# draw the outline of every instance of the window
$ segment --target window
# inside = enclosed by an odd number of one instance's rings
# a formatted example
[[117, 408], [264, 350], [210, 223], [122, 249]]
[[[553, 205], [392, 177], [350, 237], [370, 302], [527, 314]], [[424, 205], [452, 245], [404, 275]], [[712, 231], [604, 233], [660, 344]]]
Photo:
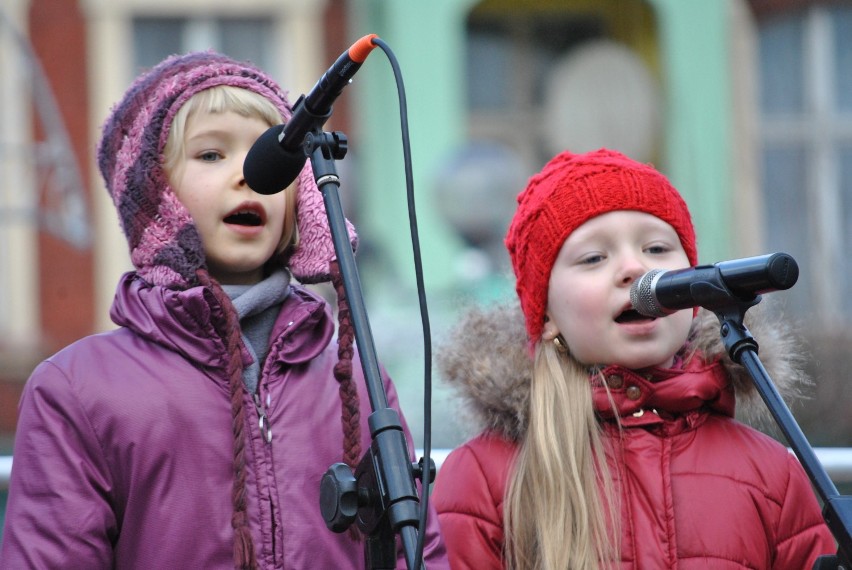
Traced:
[[545, 136], [541, 109], [545, 103], [545, 93], [550, 69], [560, 57], [585, 41], [604, 37], [604, 25], [600, 18], [565, 11], [553, 14], [522, 13], [512, 14], [511, 20], [505, 15], [495, 16], [471, 14], [468, 23], [466, 63], [467, 97], [470, 119], [470, 138], [477, 140], [488, 140], [505, 144], [520, 154], [532, 169], [538, 169], [552, 154], [545, 146]]
[[767, 241], [773, 249], [788, 251], [800, 265], [800, 280], [787, 296], [790, 310], [801, 317], [817, 317], [819, 325], [839, 324], [852, 315], [852, 263], [848, 256], [852, 238], [852, 6], [816, 6], [804, 11], [781, 14], [767, 19], [759, 24], [761, 138], [762, 142], [762, 183], [767, 225]]
[[0, 353], [12, 347], [35, 346], [44, 335], [39, 329], [39, 258], [45, 254], [38, 248], [38, 232], [42, 231], [84, 252], [91, 244], [88, 210], [85, 203], [83, 182], [66, 125], [57, 102], [57, 97], [27, 36], [22, 31], [22, 24], [9, 20], [0, 9], [0, 76], [3, 80], [0, 90], [0, 179], [7, 182], [0, 190]]
[[149, 68], [158, 63], [168, 55], [196, 50], [214, 49], [242, 61], [250, 61], [262, 69], [274, 69], [269, 57], [276, 52], [271, 48], [272, 28], [272, 20], [257, 17], [253, 18], [196, 18], [140, 17], [133, 20], [134, 40], [134, 60], [138, 70]]
[[0, 361], [5, 365], [7, 355], [13, 357], [14, 340], [33, 341], [35, 332], [33, 323], [38, 320], [37, 297], [33, 292], [37, 290], [36, 271], [36, 206], [38, 198], [36, 192], [34, 155], [35, 147], [31, 125], [32, 117], [29, 106], [34, 99], [31, 65], [27, 41], [14, 22], [7, 21], [4, 13], [0, 10], [0, 75], [4, 78], [0, 88], [0, 178], [5, 182], [0, 189]]

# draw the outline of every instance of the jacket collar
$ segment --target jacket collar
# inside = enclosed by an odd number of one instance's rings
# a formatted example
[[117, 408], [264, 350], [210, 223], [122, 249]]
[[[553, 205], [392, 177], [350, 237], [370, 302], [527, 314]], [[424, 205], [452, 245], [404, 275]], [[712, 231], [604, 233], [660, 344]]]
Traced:
[[719, 361], [706, 365], [698, 358], [693, 358], [680, 369], [650, 369], [643, 371], [636, 371], [617, 366], [609, 366], [593, 377], [593, 400], [595, 409], [599, 416], [605, 419], [636, 415], [640, 416], [646, 410], [669, 415], [677, 415], [705, 408], [730, 416], [734, 414], [735, 398], [733, 389]]
[[[223, 309], [208, 289], [202, 286], [179, 290], [149, 284], [134, 272], [127, 272], [119, 281], [110, 314], [114, 324], [130, 329], [143, 338], [166, 347], [180, 354], [199, 367], [218, 370], [227, 366], [227, 354], [224, 341], [218, 333], [224, 320]], [[287, 296], [272, 331], [269, 362], [273, 360], [289, 364], [298, 364], [310, 360], [324, 349], [332, 338], [334, 326], [328, 304], [320, 297], [298, 286], [292, 286], [291, 294]]]

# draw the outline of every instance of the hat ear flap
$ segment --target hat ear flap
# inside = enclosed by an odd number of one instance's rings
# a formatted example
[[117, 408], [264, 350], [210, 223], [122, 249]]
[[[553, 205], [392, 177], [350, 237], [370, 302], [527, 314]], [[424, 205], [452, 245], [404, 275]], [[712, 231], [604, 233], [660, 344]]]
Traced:
[[[299, 237], [299, 243], [289, 259], [289, 266], [295, 278], [304, 283], [317, 283], [331, 280], [330, 263], [337, 259], [323, 197], [315, 182], [311, 165], [308, 159], [297, 180], [296, 214]], [[353, 225], [347, 219], [345, 222], [350, 243], [354, 252], [357, 247], [358, 239]]]

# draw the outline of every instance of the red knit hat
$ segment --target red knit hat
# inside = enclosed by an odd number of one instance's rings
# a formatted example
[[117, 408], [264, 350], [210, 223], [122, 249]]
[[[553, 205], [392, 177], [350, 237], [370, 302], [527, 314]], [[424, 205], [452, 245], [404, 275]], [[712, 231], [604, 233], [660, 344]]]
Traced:
[[564, 242], [573, 231], [589, 219], [605, 213], [621, 210], [634, 210], [654, 215], [671, 225], [678, 235], [691, 265], [698, 265], [695, 232], [686, 203], [667, 179], [650, 165], [639, 163], [615, 151], [602, 149], [584, 154], [561, 153], [549, 161], [540, 172], [532, 177], [517, 198], [518, 206], [505, 239], [516, 277], [516, 289], [526, 321], [526, 327], [531, 343], [539, 339], [543, 328], [551, 269]]

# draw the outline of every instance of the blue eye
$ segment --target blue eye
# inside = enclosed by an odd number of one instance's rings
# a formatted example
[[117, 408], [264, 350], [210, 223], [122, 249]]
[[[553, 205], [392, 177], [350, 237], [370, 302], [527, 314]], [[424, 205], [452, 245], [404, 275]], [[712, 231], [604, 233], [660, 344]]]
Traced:
[[592, 254], [582, 258], [579, 263], [588, 265], [597, 263], [603, 261], [604, 257], [602, 254]]
[[662, 254], [666, 253], [671, 250], [667, 246], [661, 245], [655, 245], [647, 248], [646, 247], [646, 251], [651, 254]]
[[212, 151], [206, 151], [202, 153], [197, 157], [204, 162], [214, 162], [221, 158], [221, 154], [219, 152], [210, 150]]

